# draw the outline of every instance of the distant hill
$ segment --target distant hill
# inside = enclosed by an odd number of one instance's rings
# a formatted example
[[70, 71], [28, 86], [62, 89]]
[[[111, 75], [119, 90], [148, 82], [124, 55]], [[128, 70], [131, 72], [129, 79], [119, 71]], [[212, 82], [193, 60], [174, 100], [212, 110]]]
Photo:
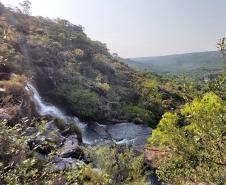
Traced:
[[211, 51], [207, 52], [202, 52], [182, 54], [170, 55], [166, 56], [150, 57], [135, 58], [127, 59], [123, 60], [123, 62], [134, 68], [147, 71], [155, 72], [159, 74], [169, 75], [170, 74], [187, 74], [195, 78], [196, 79], [203, 79], [205, 75], [206, 76], [215, 74], [220, 72], [223, 68], [223, 61], [221, 57], [219, 52], [215, 51]]

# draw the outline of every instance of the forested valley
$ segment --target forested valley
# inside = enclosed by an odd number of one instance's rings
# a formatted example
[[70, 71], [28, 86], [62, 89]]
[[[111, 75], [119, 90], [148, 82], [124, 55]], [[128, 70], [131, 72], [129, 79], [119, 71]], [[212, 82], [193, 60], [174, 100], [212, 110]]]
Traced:
[[186, 76], [176, 75], [163, 75], [150, 71], [130, 67], [129, 61], [116, 55], [112, 55], [104, 44], [88, 37], [81, 25], [75, 25], [66, 20], [45, 18], [40, 16], [31, 16], [29, 12], [31, 3], [25, 0], [18, 8], [7, 7], [0, 3], [0, 184], [19, 185], [27, 184], [32, 185], [40, 184], [55, 185], [133, 185], [166, 184], [178, 185], [189, 184], [215, 184], [224, 185], [226, 181], [226, 49], [225, 37], [219, 40], [216, 46], [219, 60], [214, 61], [219, 68], [213, 71], [214, 75], [207, 80], [199, 76], [206, 74], [197, 72], [199, 77], [192, 81]]

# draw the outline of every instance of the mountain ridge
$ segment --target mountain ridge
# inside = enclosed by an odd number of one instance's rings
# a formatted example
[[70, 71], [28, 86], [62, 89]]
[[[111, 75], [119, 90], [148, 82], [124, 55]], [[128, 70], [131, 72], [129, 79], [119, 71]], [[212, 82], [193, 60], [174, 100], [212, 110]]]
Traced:
[[206, 75], [218, 74], [218, 73], [222, 72], [224, 64], [220, 54], [218, 51], [210, 51], [206, 52], [199, 52], [180, 54], [162, 56], [144, 57], [124, 59], [121, 61], [132, 67], [143, 71], [154, 72], [161, 75], [178, 75], [185, 74], [191, 77], [196, 80], [198, 79], [199, 80], [203, 79]]
[[215, 50], [208, 50], [206, 51], [196, 51], [192, 52], [178, 53], [173, 54], [159, 55], [146, 56], [136, 57], [125, 57], [125, 59], [138, 60], [143, 60], [147, 59], [147, 60], [151, 58], [158, 58], [163, 57], [178, 56], [183, 55], [202, 54], [214, 52], [212, 53], [217, 52], [219, 51]]

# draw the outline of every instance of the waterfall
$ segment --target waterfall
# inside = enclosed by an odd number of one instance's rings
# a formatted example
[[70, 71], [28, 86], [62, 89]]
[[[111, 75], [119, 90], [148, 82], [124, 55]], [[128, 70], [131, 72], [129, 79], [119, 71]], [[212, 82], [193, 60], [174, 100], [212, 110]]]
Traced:
[[35, 105], [37, 112], [42, 116], [52, 115], [51, 116], [64, 120], [66, 119], [66, 118], [63, 112], [56, 107], [52, 105], [49, 105], [43, 101], [38, 92], [32, 84], [28, 82], [25, 88], [26, 88], [27, 91], [31, 93], [31, 98]]
[[91, 137], [91, 141], [87, 140], [86, 134], [83, 133], [85, 133], [89, 134], [86, 131], [87, 124], [82, 122], [76, 117], [74, 116], [75, 117], [66, 116], [60, 109], [55, 106], [51, 105], [47, 103], [43, 100], [34, 86], [29, 82], [27, 82], [27, 84], [25, 88], [30, 94], [31, 101], [34, 102], [37, 113], [42, 116], [47, 116], [49, 115], [55, 118], [58, 118], [62, 120], [66, 123], [72, 123], [76, 125], [82, 132], [82, 137], [83, 143], [87, 144], [91, 144], [92, 139]]
[[151, 128], [144, 125], [137, 125], [133, 123], [124, 123], [112, 124], [102, 125], [96, 122], [92, 123], [86, 123], [82, 122], [76, 117], [71, 117], [66, 115], [58, 108], [45, 102], [41, 97], [36, 89], [31, 83], [27, 82], [26, 89], [31, 95], [31, 99], [34, 103], [37, 111], [41, 116], [45, 116], [50, 115], [54, 117], [65, 121], [65, 123], [72, 123], [76, 125], [82, 132], [82, 139], [84, 144], [95, 145], [105, 145], [110, 143], [114, 141], [117, 145], [143, 146], [146, 144], [146, 139], [150, 136], [151, 132]]

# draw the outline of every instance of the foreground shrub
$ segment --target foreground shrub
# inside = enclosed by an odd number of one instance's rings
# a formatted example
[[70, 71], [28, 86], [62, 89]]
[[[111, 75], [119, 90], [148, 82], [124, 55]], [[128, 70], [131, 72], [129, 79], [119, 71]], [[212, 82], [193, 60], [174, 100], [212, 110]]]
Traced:
[[202, 99], [196, 99], [191, 103], [185, 105], [183, 109], [181, 109], [180, 113], [165, 113], [156, 130], [154, 130], [152, 135], [148, 140], [151, 145], [157, 146], [164, 150], [169, 150], [169, 155], [165, 159], [159, 162], [159, 166], [157, 173], [160, 178], [172, 184], [182, 184], [186, 182], [190, 182], [212, 184], [223, 184], [225, 179], [225, 167], [226, 163], [225, 159], [226, 153], [225, 149], [226, 143], [225, 144], [226, 116], [226, 103], [213, 93], [206, 93]]
[[130, 184], [145, 185], [146, 183], [146, 177], [144, 173], [143, 175], [143, 170], [144, 156], [135, 154], [132, 150], [128, 149], [121, 151], [118, 150], [117, 147], [110, 148], [106, 147], [98, 147], [100, 148], [95, 148], [90, 151], [93, 161], [95, 167], [108, 175], [111, 180], [111, 184], [118, 185]]

